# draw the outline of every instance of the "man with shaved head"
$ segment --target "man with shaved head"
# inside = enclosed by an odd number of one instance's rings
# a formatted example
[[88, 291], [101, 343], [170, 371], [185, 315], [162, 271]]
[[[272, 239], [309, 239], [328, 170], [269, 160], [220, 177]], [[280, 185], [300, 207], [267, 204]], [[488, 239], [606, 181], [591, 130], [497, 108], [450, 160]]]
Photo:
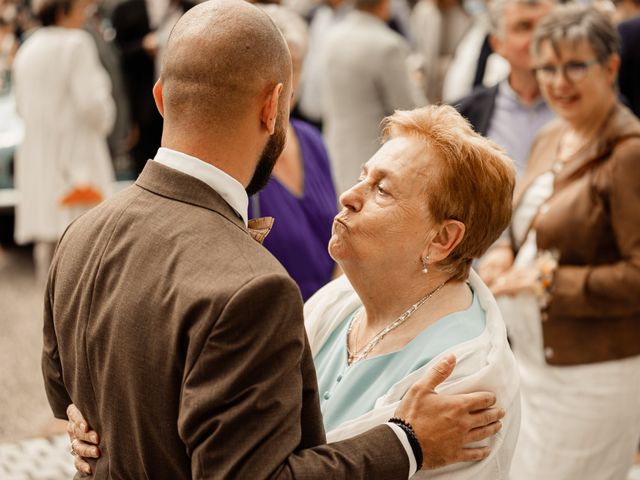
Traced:
[[[254, 238], [263, 238], [270, 225], [265, 220], [255, 228], [247, 222], [248, 196], [263, 186], [284, 144], [291, 92], [291, 59], [281, 34], [261, 10], [239, 0], [212, 0], [190, 10], [177, 24], [167, 47], [161, 79], [153, 90], [157, 105], [165, 120], [161, 148], [133, 185], [71, 224], [58, 246], [49, 276], [45, 310], [43, 368], [47, 393], [55, 415], [65, 419], [67, 406], [74, 402], [99, 434], [99, 459], [90, 466], [95, 478], [207, 479], [330, 478], [406, 479], [419, 468], [421, 456], [427, 469], [455, 461], [485, 458], [487, 449], [464, 449], [464, 444], [487, 436], [499, 429], [495, 410], [457, 418], [469, 396], [440, 396], [432, 389], [451, 372], [452, 362], [444, 363], [408, 393], [398, 411], [413, 428], [387, 423], [352, 439], [327, 446], [319, 406], [316, 377], [302, 319], [302, 300], [295, 284], [278, 263]], [[480, 396], [485, 409], [495, 401], [490, 393]]]

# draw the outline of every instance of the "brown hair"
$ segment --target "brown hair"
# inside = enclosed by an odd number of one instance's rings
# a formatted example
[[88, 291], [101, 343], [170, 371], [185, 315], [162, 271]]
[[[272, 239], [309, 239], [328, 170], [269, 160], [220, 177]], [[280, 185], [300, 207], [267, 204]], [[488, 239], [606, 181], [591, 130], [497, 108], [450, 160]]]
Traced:
[[451, 218], [464, 223], [466, 230], [462, 240], [446, 259], [440, 262], [436, 267], [452, 274], [452, 280], [463, 280], [467, 278], [473, 259], [481, 256], [493, 243], [510, 222], [512, 209], [512, 198], [515, 181], [515, 171], [512, 161], [501, 147], [475, 132], [467, 121], [452, 107], [448, 106], [429, 106], [409, 111], [397, 111], [384, 121], [384, 138], [405, 137], [415, 138], [425, 143], [425, 155], [435, 158], [437, 167], [425, 186], [429, 212], [437, 223]]

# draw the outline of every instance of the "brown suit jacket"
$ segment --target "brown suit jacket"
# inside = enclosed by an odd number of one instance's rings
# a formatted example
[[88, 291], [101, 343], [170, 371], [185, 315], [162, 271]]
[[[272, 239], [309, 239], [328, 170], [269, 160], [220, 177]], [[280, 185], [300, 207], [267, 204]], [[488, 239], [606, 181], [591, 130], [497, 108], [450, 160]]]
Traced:
[[[617, 105], [593, 141], [565, 164], [556, 176], [553, 195], [540, 210], [534, 222], [539, 249], [557, 249], [560, 255], [550, 307], [543, 315], [543, 335], [547, 362], [556, 365], [573, 365], [617, 359], [640, 354], [640, 121], [622, 105]], [[559, 121], [546, 127], [537, 138], [533, 146], [526, 172], [515, 194], [516, 206], [533, 180], [551, 168], [556, 160], [559, 144], [566, 127]]]
[[150, 160], [136, 184], [95, 208], [72, 224], [60, 242], [50, 272], [45, 312], [43, 366], [47, 395], [56, 417], [65, 419], [67, 404], [75, 402], [101, 436], [101, 455], [94, 468], [96, 478], [164, 479], [359, 478], [406, 479], [409, 466], [405, 451], [392, 430], [382, 425], [366, 434], [336, 444], [326, 445], [311, 354], [303, 325], [301, 298], [297, 287], [274, 258], [249, 235], [243, 223], [216, 192], [198, 180]]

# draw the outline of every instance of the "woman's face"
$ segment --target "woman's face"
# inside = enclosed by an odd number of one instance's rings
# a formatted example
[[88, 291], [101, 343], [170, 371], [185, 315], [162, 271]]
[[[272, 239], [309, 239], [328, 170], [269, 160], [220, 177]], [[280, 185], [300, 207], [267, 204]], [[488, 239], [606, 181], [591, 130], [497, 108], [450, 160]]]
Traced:
[[608, 109], [614, 97], [613, 85], [617, 74], [619, 59], [615, 54], [603, 64], [598, 62], [594, 50], [585, 39], [574, 44], [565, 39], [560, 42], [558, 52], [554, 51], [551, 41], [547, 40], [540, 45], [539, 54], [534, 60], [536, 67], [536, 75], [542, 92], [550, 107], [562, 118], [572, 125], [587, 124], [591, 121], [599, 121], [601, 117], [598, 113], [604, 108]]
[[362, 267], [364, 262], [383, 271], [385, 267], [396, 269], [403, 268], [421, 268], [420, 260], [431, 225], [427, 204], [427, 177], [432, 174], [434, 162], [426, 155], [423, 143], [407, 137], [399, 137], [386, 142], [363, 167], [360, 180], [340, 197], [342, 209], [334, 220], [332, 237], [329, 243], [329, 253], [342, 266], [347, 268], [350, 263]]

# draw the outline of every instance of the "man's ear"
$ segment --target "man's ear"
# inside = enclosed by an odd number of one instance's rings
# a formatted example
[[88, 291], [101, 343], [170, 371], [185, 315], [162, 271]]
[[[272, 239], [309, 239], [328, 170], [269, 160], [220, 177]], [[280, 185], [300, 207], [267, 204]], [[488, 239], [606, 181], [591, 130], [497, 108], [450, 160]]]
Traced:
[[163, 102], [162, 83], [161, 79], [158, 79], [153, 88], [153, 96], [158, 110], [160, 114], [164, 117], [164, 106]]
[[466, 229], [464, 223], [456, 220], [445, 220], [438, 229], [434, 237], [424, 251], [422, 258], [424, 258], [428, 255], [430, 262], [436, 263], [446, 259], [459, 244], [463, 240]]
[[261, 114], [261, 121], [271, 136], [275, 131], [276, 122], [281, 94], [283, 89], [283, 83], [278, 83], [267, 95], [263, 103]]

